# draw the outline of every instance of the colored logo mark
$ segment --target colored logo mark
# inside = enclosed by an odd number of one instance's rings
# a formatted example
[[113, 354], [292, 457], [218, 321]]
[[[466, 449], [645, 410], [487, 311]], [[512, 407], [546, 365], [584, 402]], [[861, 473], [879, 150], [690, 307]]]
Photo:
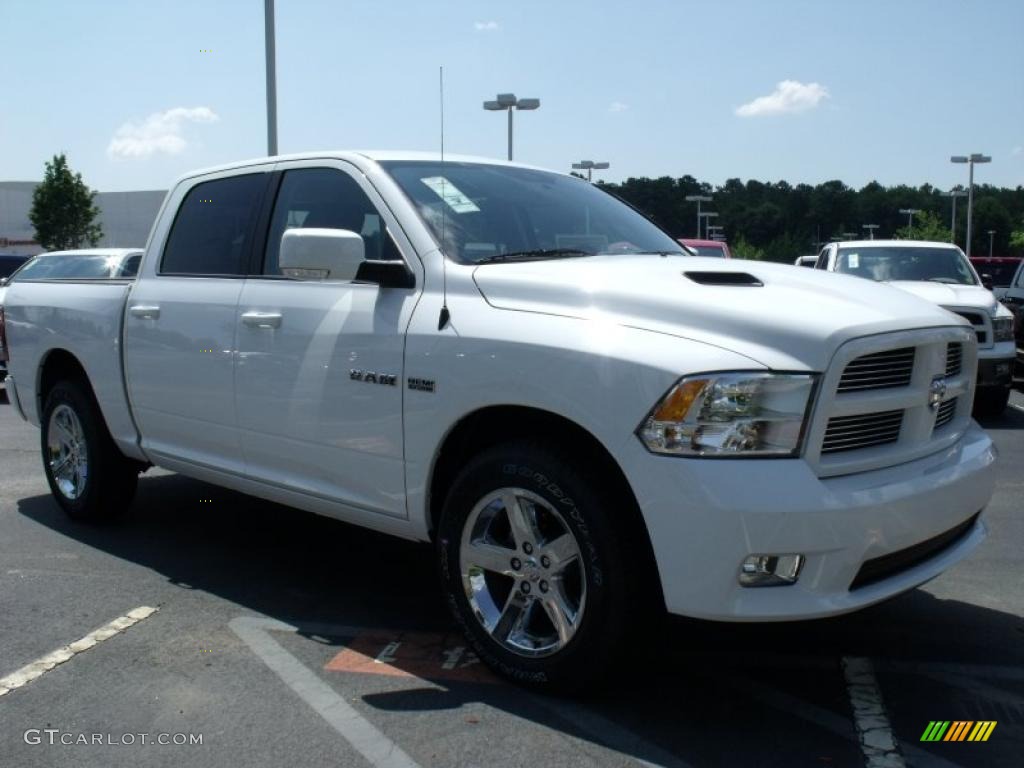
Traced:
[[921, 742], [950, 741], [988, 741], [998, 721], [930, 721], [921, 738]]

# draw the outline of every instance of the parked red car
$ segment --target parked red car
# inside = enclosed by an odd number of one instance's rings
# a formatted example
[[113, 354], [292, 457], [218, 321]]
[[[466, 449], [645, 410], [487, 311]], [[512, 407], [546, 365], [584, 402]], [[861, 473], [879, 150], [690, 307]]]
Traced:
[[699, 256], [712, 257], [730, 259], [732, 258], [727, 242], [711, 240], [678, 238], [678, 242], [685, 246]]
[[970, 261], [986, 286], [991, 290], [1000, 288], [1005, 289], [996, 293], [998, 297], [1010, 285], [1021, 261], [1021, 257], [981, 257], [971, 256]]

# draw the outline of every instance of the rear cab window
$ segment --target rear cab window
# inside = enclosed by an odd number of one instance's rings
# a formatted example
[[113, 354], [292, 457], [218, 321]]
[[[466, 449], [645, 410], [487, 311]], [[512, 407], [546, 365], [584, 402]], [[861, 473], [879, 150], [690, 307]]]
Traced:
[[220, 178], [198, 183], [187, 192], [178, 210], [164, 248], [158, 271], [160, 275], [192, 276], [244, 276], [248, 271], [248, 260], [268, 174], [262, 172]]

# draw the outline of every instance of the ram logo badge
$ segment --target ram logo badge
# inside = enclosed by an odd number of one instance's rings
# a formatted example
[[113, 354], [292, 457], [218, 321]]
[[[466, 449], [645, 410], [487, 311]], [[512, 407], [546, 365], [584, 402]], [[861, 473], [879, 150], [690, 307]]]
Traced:
[[396, 386], [397, 382], [397, 375], [391, 374], [379, 373], [371, 371], [364, 371], [356, 369], [350, 369], [350, 379], [366, 383], [392, 386]]

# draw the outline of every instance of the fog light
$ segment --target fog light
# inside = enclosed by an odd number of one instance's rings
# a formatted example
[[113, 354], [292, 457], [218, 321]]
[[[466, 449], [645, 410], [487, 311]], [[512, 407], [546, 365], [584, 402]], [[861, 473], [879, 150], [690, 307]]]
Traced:
[[780, 586], [795, 584], [797, 580], [805, 559], [802, 554], [784, 554], [780, 555], [750, 555], [742, 562], [739, 575], [740, 586], [749, 587]]

